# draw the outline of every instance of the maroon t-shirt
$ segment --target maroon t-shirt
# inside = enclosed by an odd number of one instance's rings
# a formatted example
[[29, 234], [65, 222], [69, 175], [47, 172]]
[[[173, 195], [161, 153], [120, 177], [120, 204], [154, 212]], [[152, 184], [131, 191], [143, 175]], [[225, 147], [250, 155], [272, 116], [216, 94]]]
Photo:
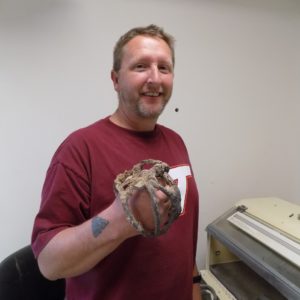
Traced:
[[42, 200], [40, 210], [35, 220], [32, 238], [32, 247], [36, 257], [53, 236], [63, 229], [80, 224], [94, 216], [106, 208], [114, 201], [113, 182], [116, 176], [125, 170], [131, 169], [133, 165], [144, 159], [157, 159], [167, 163], [171, 166], [170, 174], [177, 183], [181, 192], [183, 210], [180, 216], [172, 225], [166, 234], [155, 238], [146, 238], [142, 236], [136, 236], [125, 241], [114, 251], [89, 271], [79, 276], [66, 280], [66, 291], [68, 300], [149, 300], [157, 299], [162, 300], [192, 300], [192, 274], [196, 252], [198, 220], [198, 194], [187, 151], [183, 141], [177, 133], [161, 125], [157, 125], [152, 132], [136, 132], [119, 127], [112, 123], [108, 117], [85, 128], [75, 131], [61, 144], [54, 156], [48, 169], [42, 193]]

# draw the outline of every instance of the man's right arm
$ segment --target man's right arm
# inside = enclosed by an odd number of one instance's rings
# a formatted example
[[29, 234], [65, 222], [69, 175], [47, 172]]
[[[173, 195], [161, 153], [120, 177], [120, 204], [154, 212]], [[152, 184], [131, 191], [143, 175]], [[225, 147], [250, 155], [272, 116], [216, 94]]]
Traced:
[[[106, 209], [91, 219], [80, 225], [68, 228], [63, 230], [54, 236], [42, 250], [37, 258], [39, 267], [42, 274], [48, 279], [53, 280], [77, 276], [88, 271], [113, 251], [125, 240], [140, 234], [127, 220], [122, 205], [117, 197], [112, 204]], [[149, 196], [146, 192], [142, 191], [136, 193], [130, 200], [131, 208], [144, 226], [151, 230], [154, 226], [153, 214]], [[164, 223], [168, 218], [170, 203], [168, 198], [162, 191], [157, 191], [156, 193], [161, 221]]]
[[68, 228], [63, 230], [54, 236], [42, 250], [37, 258], [39, 267], [43, 275], [50, 280], [55, 280], [59, 278], [65, 278], [79, 275], [91, 269], [100, 261], [113, 251], [126, 239], [139, 234], [127, 221], [122, 207], [120, 202], [117, 198], [112, 205], [91, 219], [80, 225]]

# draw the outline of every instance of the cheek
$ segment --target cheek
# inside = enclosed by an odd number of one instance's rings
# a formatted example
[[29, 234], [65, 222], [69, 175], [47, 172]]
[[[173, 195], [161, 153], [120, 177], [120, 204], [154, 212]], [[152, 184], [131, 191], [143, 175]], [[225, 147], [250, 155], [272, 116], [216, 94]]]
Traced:
[[136, 75], [128, 76], [125, 81], [125, 84], [128, 89], [133, 88], [140, 88], [145, 84], [146, 80], [145, 76], [142, 76], [142, 74], [138, 74]]
[[136, 75], [132, 77], [132, 81], [133, 85], [137, 86], [137, 87], [141, 86], [140, 87], [147, 83], [148, 76], [147, 78], [146, 74], [142, 73], [140, 73], [136, 74]]
[[172, 91], [173, 87], [173, 79], [169, 79], [165, 81], [164, 82], [164, 87], [169, 90]]
[[166, 76], [163, 80], [163, 81], [166, 86], [172, 87], [173, 85], [174, 76], [172, 75], [168, 75], [170, 76]]

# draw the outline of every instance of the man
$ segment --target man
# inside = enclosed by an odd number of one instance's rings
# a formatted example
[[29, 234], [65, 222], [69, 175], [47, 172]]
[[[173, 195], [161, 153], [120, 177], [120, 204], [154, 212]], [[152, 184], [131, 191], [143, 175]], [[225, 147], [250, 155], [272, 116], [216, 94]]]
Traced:
[[[181, 138], [173, 131], [157, 123], [157, 119], [170, 99], [172, 92], [174, 72], [174, 39], [155, 25], [132, 29], [121, 37], [115, 46], [113, 67], [111, 78], [119, 100], [118, 108], [112, 115], [73, 133], [60, 145], [53, 158], [49, 167], [43, 189], [41, 207], [35, 221], [32, 238], [32, 247], [43, 275], [52, 280], [66, 277], [66, 294], [68, 300], [80, 299], [127, 300], [179, 299], [178, 300], [200, 299], [199, 286], [193, 283], [193, 276], [198, 275], [195, 262], [198, 219], [198, 195], [186, 148]], [[181, 193], [182, 212], [166, 233], [157, 237], [143, 237], [127, 220], [119, 198], [114, 195], [113, 184], [115, 177], [143, 159], [154, 159], [166, 162], [171, 167], [170, 175], [177, 183]], [[138, 192], [132, 198], [130, 204], [146, 229], [153, 229], [154, 225], [149, 197], [146, 192]], [[167, 220], [171, 201], [162, 191], [156, 191], [160, 220]]]

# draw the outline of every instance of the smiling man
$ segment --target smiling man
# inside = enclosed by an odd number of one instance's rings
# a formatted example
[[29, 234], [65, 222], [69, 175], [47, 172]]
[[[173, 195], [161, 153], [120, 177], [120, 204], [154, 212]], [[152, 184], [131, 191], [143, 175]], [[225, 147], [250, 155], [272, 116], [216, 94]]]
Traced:
[[[153, 25], [131, 29], [120, 38], [115, 46], [113, 67], [111, 78], [119, 100], [117, 109], [113, 114], [85, 128], [79, 129], [68, 136], [55, 153], [49, 167], [43, 189], [41, 206], [35, 220], [32, 238], [32, 247], [43, 275], [49, 279], [66, 278], [66, 296], [68, 300], [154, 300], [196, 300], [200, 299], [200, 290], [198, 284], [193, 284], [193, 276], [198, 275], [195, 262], [198, 224], [198, 193], [186, 147], [180, 136], [172, 130], [156, 123], [172, 94], [174, 71], [174, 39], [161, 28]], [[153, 159], [165, 162], [171, 168], [169, 173], [176, 184], [181, 195], [181, 212], [178, 218], [163, 234], [153, 237], [146, 237], [129, 222], [124, 211], [119, 197], [114, 192], [113, 187], [114, 181], [118, 174], [130, 169], [139, 161]], [[132, 197], [130, 204], [140, 223], [150, 231], [154, 229], [153, 208], [149, 205], [150, 195], [143, 189], [137, 191]], [[156, 208], [160, 219], [166, 221], [170, 215], [171, 201], [168, 195], [157, 189], [155, 193]]]
[[154, 38], [150, 36], [136, 36], [124, 46], [120, 69], [113, 70], [111, 75], [114, 85], [119, 97], [119, 107], [115, 114], [111, 117], [111, 120], [122, 126], [130, 129], [153, 130], [156, 122], [172, 94], [174, 72], [173, 74], [173, 63], [171, 49], [165, 41], [159, 38]]

